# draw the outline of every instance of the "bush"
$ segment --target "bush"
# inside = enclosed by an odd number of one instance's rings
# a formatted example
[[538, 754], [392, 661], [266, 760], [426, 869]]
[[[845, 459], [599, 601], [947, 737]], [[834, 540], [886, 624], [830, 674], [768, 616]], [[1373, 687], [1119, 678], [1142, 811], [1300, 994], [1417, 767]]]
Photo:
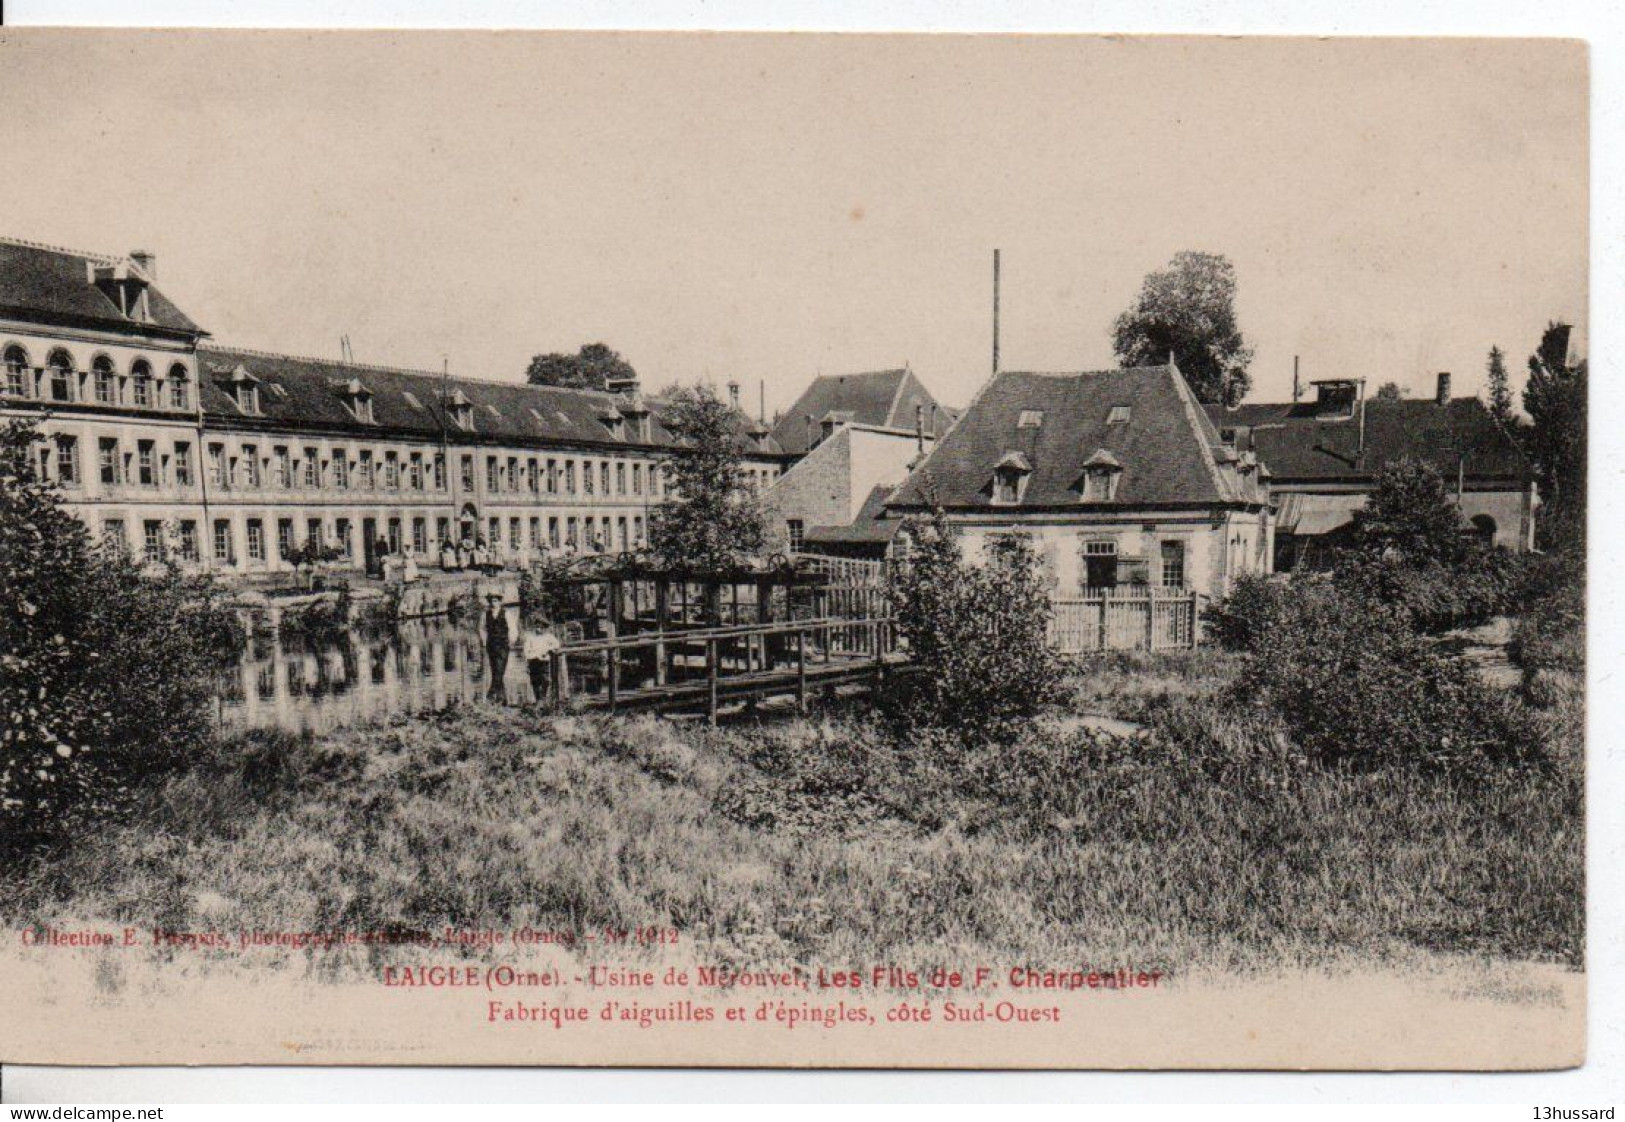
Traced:
[[1275, 710], [1293, 741], [1317, 762], [1363, 770], [1392, 766], [1461, 771], [1489, 764], [1531, 764], [1543, 760], [1542, 736], [1531, 716], [1509, 697], [1488, 687], [1465, 662], [1413, 629], [1411, 617], [1403, 609], [1354, 599], [1336, 582], [1295, 585], [1285, 613], [1257, 632], [1232, 696], [1239, 702], [1261, 703]]
[[0, 842], [24, 847], [67, 832], [82, 816], [111, 805], [136, 781], [171, 768], [208, 741], [214, 671], [220, 659], [234, 657], [242, 641], [242, 628], [210, 579], [186, 574], [173, 566], [142, 567], [110, 545], [94, 545], [82, 524], [62, 510], [56, 489], [35, 476], [33, 449], [38, 439], [33, 424], [13, 422], [0, 432], [0, 716]]
[[1011, 535], [994, 539], [986, 565], [967, 565], [952, 531], [940, 518], [924, 535], [918, 553], [893, 585], [893, 607], [900, 633], [907, 639], [913, 670], [886, 697], [889, 714], [906, 725], [971, 728], [998, 739], [1006, 739], [1056, 696], [1062, 676], [1062, 665], [1050, 648], [1047, 635], [1052, 609], [1038, 560], [1024, 536]]
[[1333, 578], [1355, 602], [1384, 605], [1402, 612], [1416, 629], [1432, 633], [1482, 624], [1513, 609], [1519, 581], [1517, 562], [1509, 552], [1500, 549], [1478, 548], [1466, 550], [1449, 563], [1430, 558], [1418, 560], [1397, 552], [1347, 554], [1333, 571]]

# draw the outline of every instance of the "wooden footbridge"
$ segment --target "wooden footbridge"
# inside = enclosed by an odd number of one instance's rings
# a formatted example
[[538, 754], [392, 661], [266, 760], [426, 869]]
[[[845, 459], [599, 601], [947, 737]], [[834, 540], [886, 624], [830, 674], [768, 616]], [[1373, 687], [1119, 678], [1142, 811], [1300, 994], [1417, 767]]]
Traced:
[[812, 694], [850, 684], [877, 686], [906, 663], [890, 611], [882, 563], [780, 558], [765, 568], [695, 573], [657, 568], [627, 558], [608, 570], [573, 575], [549, 582], [549, 596], [569, 622], [564, 647], [550, 656], [551, 693], [556, 699], [610, 709], [702, 709], [713, 722], [721, 705], [791, 694], [802, 708]]

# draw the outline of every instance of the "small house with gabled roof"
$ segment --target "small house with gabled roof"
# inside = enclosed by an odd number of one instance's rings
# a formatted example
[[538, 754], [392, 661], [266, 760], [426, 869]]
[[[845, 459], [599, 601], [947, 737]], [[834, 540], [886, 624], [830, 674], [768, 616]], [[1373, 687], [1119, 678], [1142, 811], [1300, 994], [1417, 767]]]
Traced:
[[1270, 572], [1272, 551], [1268, 471], [1257, 458], [1226, 445], [1178, 370], [1172, 365], [1064, 374], [1000, 372], [887, 501], [887, 518], [905, 518], [939, 508], [960, 533], [968, 556], [979, 556], [992, 536], [1026, 532], [1042, 557], [1054, 595], [1065, 597], [1136, 584], [1222, 597], [1238, 574]]

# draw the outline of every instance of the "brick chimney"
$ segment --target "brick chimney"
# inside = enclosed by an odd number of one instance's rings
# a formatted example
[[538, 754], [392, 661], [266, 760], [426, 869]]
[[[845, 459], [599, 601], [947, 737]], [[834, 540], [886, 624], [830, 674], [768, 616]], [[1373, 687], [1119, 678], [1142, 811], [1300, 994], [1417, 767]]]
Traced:
[[1448, 405], [1451, 399], [1451, 372], [1438, 372], [1437, 379], [1436, 403], [1441, 406]]
[[156, 280], [156, 255], [148, 251], [138, 249], [130, 252], [129, 257], [149, 280]]

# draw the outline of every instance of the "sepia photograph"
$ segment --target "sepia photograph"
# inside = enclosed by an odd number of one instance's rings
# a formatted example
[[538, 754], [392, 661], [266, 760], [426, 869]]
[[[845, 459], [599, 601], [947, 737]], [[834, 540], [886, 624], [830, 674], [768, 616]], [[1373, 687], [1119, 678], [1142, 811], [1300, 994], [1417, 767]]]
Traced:
[[41, 1064], [457, 1064], [887, 1068], [1554, 1070], [1586, 1060], [1586, 662], [1589, 135], [1587, 46], [1580, 40], [614, 32], [0, 30], [0, 139], [10, 170], [0, 215], [0, 994], [0, 1061]]

